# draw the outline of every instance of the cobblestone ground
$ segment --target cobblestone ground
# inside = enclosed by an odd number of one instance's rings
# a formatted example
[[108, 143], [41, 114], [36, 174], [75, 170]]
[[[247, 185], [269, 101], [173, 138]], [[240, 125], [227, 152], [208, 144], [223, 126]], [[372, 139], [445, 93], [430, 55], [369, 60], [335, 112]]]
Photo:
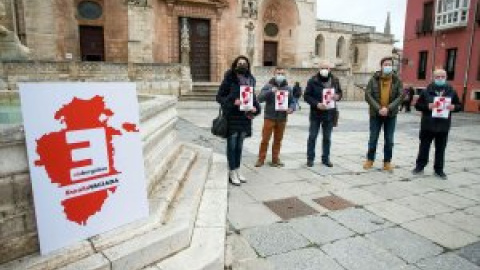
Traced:
[[[316, 162], [313, 168], [306, 168], [306, 141], [308, 134], [308, 107], [304, 103], [301, 110], [290, 117], [284, 139], [281, 158], [287, 166], [280, 169], [267, 166], [254, 168], [259, 145], [263, 116], [254, 121], [254, 136], [245, 142], [242, 172], [250, 181], [240, 187], [231, 187], [229, 193], [229, 209], [228, 218], [230, 229], [227, 239], [227, 267], [233, 269], [248, 269], [257, 270], [280, 269], [304, 270], [308, 269], [347, 270], [414, 270], [469, 270], [480, 269], [480, 115], [459, 113], [455, 115], [447, 149], [445, 170], [449, 178], [445, 181], [434, 177], [431, 163], [422, 176], [411, 176], [418, 148], [419, 114], [415, 112], [399, 114], [395, 137], [394, 158], [395, 170], [392, 174], [381, 171], [381, 162], [376, 162], [374, 169], [364, 172], [362, 165], [365, 155], [368, 136], [368, 118], [366, 104], [343, 102], [341, 106], [341, 119], [338, 127], [334, 129], [331, 160], [334, 164], [334, 168], [327, 168]], [[213, 148], [217, 152], [225, 154], [225, 142], [210, 135], [209, 128], [218, 111], [217, 103], [193, 103], [185, 102], [179, 104], [180, 121], [178, 127], [181, 139]], [[321, 135], [317, 145], [317, 157], [321, 150]], [[376, 156], [379, 161], [383, 158], [383, 151], [379, 151]], [[384, 149], [381, 141], [378, 149]]]

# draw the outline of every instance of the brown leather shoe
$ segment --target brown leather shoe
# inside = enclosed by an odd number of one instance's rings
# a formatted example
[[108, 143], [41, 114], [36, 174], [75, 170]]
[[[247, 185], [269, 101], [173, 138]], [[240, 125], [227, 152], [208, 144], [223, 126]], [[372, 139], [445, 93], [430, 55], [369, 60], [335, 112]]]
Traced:
[[260, 160], [257, 160], [256, 165], [255, 163], [255, 167], [262, 167], [264, 165], [264, 161]]
[[383, 170], [390, 172], [393, 172], [393, 166], [391, 162], [384, 162]]
[[363, 166], [364, 169], [367, 170], [371, 169], [373, 166], [374, 161], [372, 160], [366, 160]]
[[272, 162], [269, 164], [273, 167], [284, 167], [285, 165], [282, 161], [278, 160], [273, 162]]

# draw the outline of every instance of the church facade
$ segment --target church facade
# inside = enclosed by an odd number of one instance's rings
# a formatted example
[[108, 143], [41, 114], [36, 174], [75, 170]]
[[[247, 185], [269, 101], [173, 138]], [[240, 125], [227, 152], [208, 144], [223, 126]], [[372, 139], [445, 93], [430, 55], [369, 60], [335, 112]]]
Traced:
[[[374, 39], [375, 32], [372, 28], [339, 23], [335, 24], [316, 20], [317, 0], [66, 0], [0, 0], [5, 4], [7, 14], [2, 23], [17, 33], [21, 41], [31, 49], [30, 59], [44, 61], [103, 61], [113, 63], [144, 63], [167, 64], [181, 63], [190, 64], [193, 82], [218, 82], [235, 57], [239, 55], [247, 55], [255, 66], [313, 67], [320, 59], [327, 59], [339, 66], [355, 71], [370, 72], [374, 57], [368, 56], [370, 52], [388, 53], [393, 47], [393, 37], [389, 35]], [[370, 44], [380, 44], [381, 50]], [[323, 45], [318, 43], [323, 37]], [[320, 53], [321, 46], [326, 49]], [[339, 37], [334, 41], [331, 36]], [[331, 45], [338, 49], [329, 49]]]

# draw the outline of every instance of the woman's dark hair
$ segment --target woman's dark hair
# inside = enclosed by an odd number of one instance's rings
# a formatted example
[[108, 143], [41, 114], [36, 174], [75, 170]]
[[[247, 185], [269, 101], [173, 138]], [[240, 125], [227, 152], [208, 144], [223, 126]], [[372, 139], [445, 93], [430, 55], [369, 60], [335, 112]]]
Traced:
[[295, 82], [295, 86], [298, 87], [300, 86], [300, 83], [299, 82]]
[[233, 62], [231, 66], [231, 70], [234, 71], [235, 71], [235, 67], [236, 68], [239, 61], [240, 60], [242, 59], [246, 61], [247, 65], [248, 72], [250, 72], [250, 62], [248, 58], [245, 56], [241, 55], [237, 57]]

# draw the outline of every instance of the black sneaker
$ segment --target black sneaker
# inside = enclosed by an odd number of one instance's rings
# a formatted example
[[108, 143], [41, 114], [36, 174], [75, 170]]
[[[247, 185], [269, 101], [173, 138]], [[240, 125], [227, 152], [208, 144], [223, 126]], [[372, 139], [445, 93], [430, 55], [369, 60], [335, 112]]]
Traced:
[[420, 175], [424, 173], [424, 170], [420, 168], [416, 167], [416, 168], [412, 170], [412, 174], [415, 175]]
[[308, 160], [307, 163], [307, 167], [313, 167], [314, 163], [313, 160]]
[[322, 162], [322, 164], [328, 167], [333, 167], [333, 164], [329, 161], [325, 162]]
[[439, 178], [443, 180], [447, 180], [448, 177], [447, 176], [443, 171], [439, 172], [435, 172], [434, 175]]

